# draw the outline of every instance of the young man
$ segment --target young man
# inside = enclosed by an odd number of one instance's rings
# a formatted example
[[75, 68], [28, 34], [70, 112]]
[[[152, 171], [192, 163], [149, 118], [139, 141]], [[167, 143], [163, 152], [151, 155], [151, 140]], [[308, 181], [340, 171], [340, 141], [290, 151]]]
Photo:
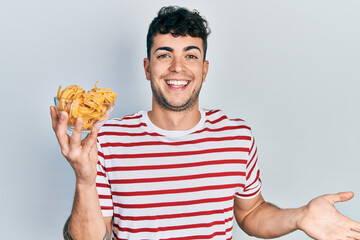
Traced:
[[206, 59], [207, 37], [209, 33], [206, 22], [198, 13], [175, 7], [167, 7], [161, 9], [149, 28], [147, 40], [148, 56], [144, 60], [145, 77], [150, 81], [153, 94], [151, 111], [138, 113], [109, 121], [99, 132], [95, 129], [81, 142], [80, 135], [82, 120], [78, 120], [71, 137], [66, 134], [67, 122], [67, 113], [57, 114], [55, 107], [51, 108], [52, 123], [63, 154], [74, 169], [76, 177], [76, 190], [72, 213], [64, 229], [65, 239], [109, 239], [113, 228], [114, 239], [232, 239], [233, 215], [241, 228], [250, 235], [265, 238], [277, 237], [298, 229], [305, 231], [311, 237], [317, 239], [360, 239], [360, 224], [341, 215], [334, 207], [334, 202], [350, 200], [354, 194], [350, 192], [318, 197], [305, 206], [297, 209], [280, 209], [269, 203], [265, 202], [260, 192], [261, 184], [257, 162], [257, 150], [250, 128], [241, 119], [230, 119], [219, 110], [206, 110], [199, 108], [199, 93], [208, 71], [209, 63]]

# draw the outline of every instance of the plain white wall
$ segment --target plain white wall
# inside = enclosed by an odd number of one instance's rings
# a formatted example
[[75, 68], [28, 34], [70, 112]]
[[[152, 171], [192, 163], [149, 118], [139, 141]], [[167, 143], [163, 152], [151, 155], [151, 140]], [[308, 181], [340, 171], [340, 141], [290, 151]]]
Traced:
[[[243, 118], [251, 124], [258, 144], [263, 184], [263, 194], [265, 198], [281, 207], [299, 207], [320, 194], [351, 190], [357, 195], [350, 202], [336, 205], [341, 212], [360, 222], [360, 190], [359, 185], [360, 153], [360, 2], [356, 0], [336, 1], [288, 1], [284, 0], [238, 1], [194, 1], [186, 0], [182, 1], [58, 0], [0, 0], [0, 58], [1, 160], [2, 170], [0, 176], [2, 187], [0, 223], [0, 239], [61, 239], [62, 226], [70, 212], [74, 191], [74, 178], [72, 170], [60, 153], [50, 122], [49, 109], [59, 85], [78, 84], [89, 90], [98, 79], [100, 87], [113, 88], [119, 95], [114, 116], [119, 116], [151, 108], [151, 90], [143, 72], [142, 61], [146, 54], [145, 42], [148, 25], [162, 6], [174, 4], [198, 10], [208, 19], [212, 32], [209, 38], [208, 57], [210, 64], [210, 70], [201, 94], [201, 106], [207, 108], [222, 108], [229, 116]], [[280, 239], [307, 239], [306, 235], [297, 231]], [[235, 226], [234, 239], [256, 239], [247, 236]]]

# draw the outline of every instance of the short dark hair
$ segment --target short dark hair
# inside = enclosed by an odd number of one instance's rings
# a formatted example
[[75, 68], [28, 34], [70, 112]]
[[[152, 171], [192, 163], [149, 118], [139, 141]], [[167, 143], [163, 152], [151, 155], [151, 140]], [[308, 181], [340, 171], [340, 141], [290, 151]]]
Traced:
[[190, 35], [192, 37], [198, 37], [202, 38], [203, 42], [204, 54], [204, 61], [206, 57], [207, 43], [207, 38], [210, 33], [210, 29], [208, 26], [208, 22], [201, 16], [197, 10], [190, 11], [185, 8], [174, 6], [168, 6], [166, 7], [162, 7], [158, 13], [157, 17], [154, 18], [149, 27], [147, 38], [147, 56], [150, 60], [150, 54], [151, 48], [153, 44], [153, 37], [158, 33], [162, 34], [166, 34], [171, 33], [174, 37]]

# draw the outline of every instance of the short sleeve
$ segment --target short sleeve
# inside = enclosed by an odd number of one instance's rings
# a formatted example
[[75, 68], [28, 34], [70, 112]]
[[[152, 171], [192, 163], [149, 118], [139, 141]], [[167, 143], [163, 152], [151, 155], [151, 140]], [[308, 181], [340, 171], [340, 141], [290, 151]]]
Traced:
[[105, 169], [104, 153], [103, 152], [100, 144], [97, 141], [98, 154], [97, 173], [96, 182], [96, 186], [99, 198], [100, 205], [102, 213], [104, 217], [108, 217], [113, 216], [113, 204], [111, 190], [108, 178]]
[[261, 189], [261, 185], [260, 172], [258, 165], [258, 157], [257, 148], [254, 137], [251, 133], [251, 140], [249, 145], [249, 149], [247, 162], [246, 166], [245, 183], [243, 188], [240, 189], [242, 190], [238, 192], [234, 195], [240, 198], [251, 198], [255, 196], [259, 193]]

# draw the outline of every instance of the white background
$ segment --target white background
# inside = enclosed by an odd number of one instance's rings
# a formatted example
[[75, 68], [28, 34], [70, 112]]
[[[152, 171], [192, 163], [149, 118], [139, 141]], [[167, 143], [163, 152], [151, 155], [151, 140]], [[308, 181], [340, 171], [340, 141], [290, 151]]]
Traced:
[[[231, 117], [242, 117], [251, 124], [258, 143], [264, 198], [281, 207], [299, 207], [320, 194], [351, 190], [355, 192], [355, 198], [349, 202], [336, 205], [341, 212], [360, 222], [360, 178], [358, 173], [360, 168], [360, 1], [309, 1], [264, 0], [260, 1], [188, 1], [52, 0], [0, 0], [0, 60], [1, 158], [0, 239], [60, 239], [63, 224], [70, 213], [74, 191], [74, 176], [71, 168], [61, 155], [50, 123], [49, 108], [60, 84], [64, 87], [75, 83], [89, 90], [98, 79], [100, 87], [111, 88], [119, 95], [114, 116], [118, 117], [151, 108], [151, 90], [142, 68], [142, 62], [146, 54], [146, 36], [148, 25], [162, 6], [174, 4], [198, 10], [209, 21], [212, 32], [209, 38], [208, 56], [210, 69], [207, 80], [202, 89], [200, 105], [206, 108], [221, 108]], [[297, 231], [279, 239], [309, 239], [303, 232]], [[234, 230], [234, 239], [256, 239], [246, 236], [237, 226]]]

